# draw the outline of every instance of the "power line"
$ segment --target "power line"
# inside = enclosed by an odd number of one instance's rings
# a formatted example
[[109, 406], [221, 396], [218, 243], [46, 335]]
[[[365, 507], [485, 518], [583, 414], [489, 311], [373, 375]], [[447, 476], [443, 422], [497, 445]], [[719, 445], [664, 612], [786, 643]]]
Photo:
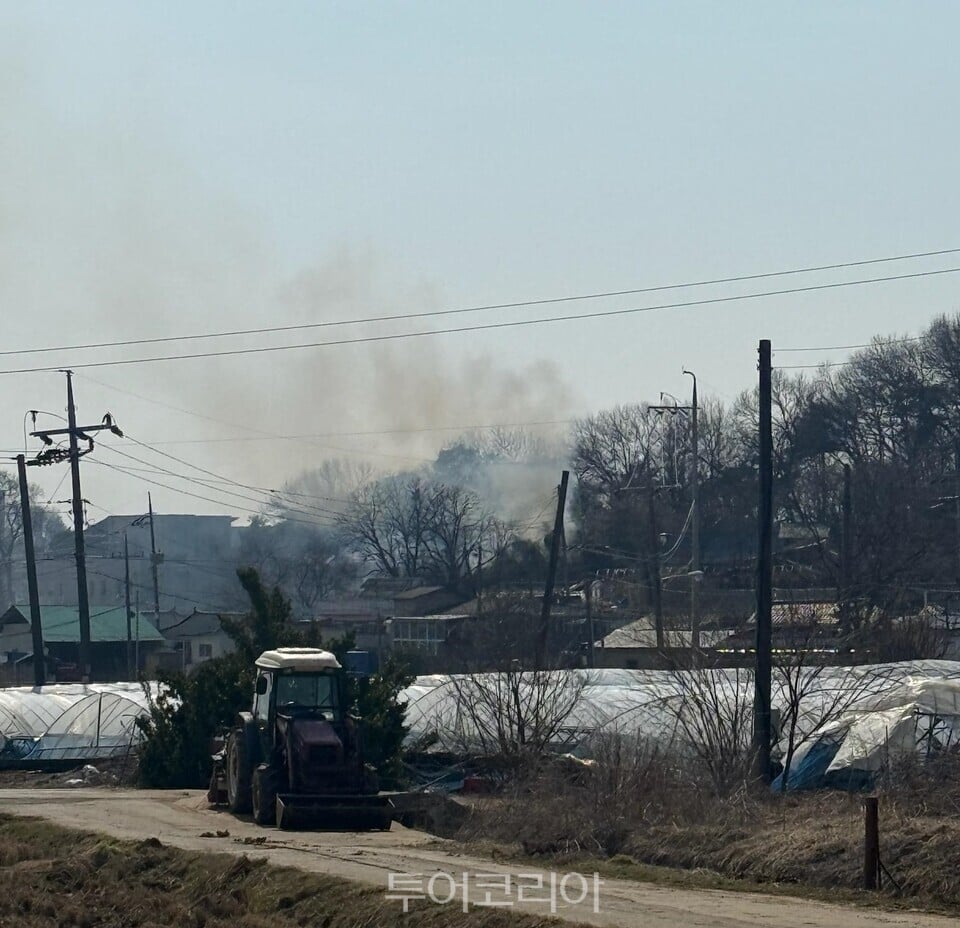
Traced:
[[[876, 341], [858, 344], [825, 346], [776, 348], [774, 353], [830, 351], [837, 350], [852, 350], [872, 347], [879, 342]], [[893, 339], [880, 339], [879, 344], [882, 347], [888, 345], [910, 343], [924, 340], [927, 336], [923, 335]]]
[[[140, 441], [127, 433], [126, 437], [137, 445], [182, 465], [192, 468], [226, 483], [257, 492], [278, 496], [283, 495], [283, 491], [272, 488], [265, 488], [248, 485], [226, 477], [153, 447], [145, 442]], [[310, 496], [314, 498], [329, 502], [345, 503], [347, 500], [332, 497]], [[297, 494], [305, 496], [307, 494]]]
[[[623, 316], [662, 310], [679, 309], [780, 296], [829, 290], [870, 284], [931, 277], [960, 272], [960, 267], [943, 269], [776, 290], [630, 308], [519, 320], [463, 326], [445, 329], [384, 334], [317, 342], [219, 350], [203, 352], [75, 363], [71, 366], [76, 369], [85, 369], [233, 356], [243, 356], [286, 351], [394, 341], [480, 331], [489, 331], [564, 322]], [[59, 371], [62, 365], [0, 370], [0, 375]]]
[[[442, 432], [461, 432], [480, 431], [497, 429], [547, 427], [571, 424], [576, 419], [535, 420], [524, 422], [474, 424], [402, 428], [346, 432], [308, 433], [293, 435], [277, 435], [276, 439], [291, 440], [299, 440], [332, 437], [372, 437], [388, 435], [431, 433]], [[153, 442], [154, 445], [201, 444], [273, 440], [273, 436], [236, 436], [223, 438], [201, 439], [164, 440]]]
[[[227, 503], [185, 490], [174, 487], [151, 478], [136, 475], [122, 466], [110, 464], [99, 460], [94, 463], [107, 468], [179, 494], [187, 496], [222, 507], [228, 505], [233, 509], [247, 514], [262, 515], [262, 510]], [[311, 521], [287, 516], [286, 521], [317, 527], [324, 524], [320, 517], [316, 517]], [[255, 500], [248, 500], [252, 502], [258, 502]]]
[[846, 366], [853, 363], [854, 359], [848, 359], [848, 360], [832, 362], [822, 362], [815, 364], [783, 365], [779, 365], [774, 368], [776, 370], [794, 370], [815, 369], [830, 368]]
[[563, 296], [466, 307], [312, 323], [306, 323], [174, 336], [169, 336], [0, 351], [0, 356], [109, 348], [265, 334], [394, 321], [402, 321], [505, 309], [529, 307], [609, 298], [749, 281], [836, 270], [960, 253], [960, 247], [829, 264], [671, 284]]
[[[304, 441], [327, 452], [331, 451], [349, 455], [373, 456], [408, 461], [427, 462], [431, 459], [408, 455], [396, 455], [383, 452], [341, 448], [323, 445], [311, 440], [311, 436], [286, 436], [245, 425], [241, 425], [200, 413], [196, 411], [169, 404], [124, 388], [104, 383], [84, 373], [83, 378], [105, 389], [129, 395], [148, 403], [185, 414], [209, 422], [255, 433], [267, 440]], [[212, 439], [209, 441], [226, 441], [234, 439]], [[253, 439], [239, 438], [236, 440], [255, 440]]]
[[[262, 508], [267, 505], [267, 501], [255, 498], [233, 490], [212, 487], [200, 480], [156, 465], [156, 472], [197, 485], [206, 490], [225, 495], [237, 497], [245, 502], [252, 503]], [[304, 508], [289, 507], [289, 511], [310, 518], [318, 518], [314, 513], [306, 510], [311, 509], [322, 515], [337, 516], [336, 511], [315, 507], [304, 504]], [[135, 462], [149, 465], [150, 463], [111, 446], [103, 445], [109, 450]], [[136, 472], [126, 467], [127, 472], [132, 475]]]

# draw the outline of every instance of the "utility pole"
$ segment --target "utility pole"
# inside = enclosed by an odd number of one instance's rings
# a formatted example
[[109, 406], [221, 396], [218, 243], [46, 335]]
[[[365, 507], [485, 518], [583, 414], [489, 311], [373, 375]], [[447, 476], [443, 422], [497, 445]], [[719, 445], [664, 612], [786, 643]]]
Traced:
[[135, 678], [132, 672], [132, 650], [131, 605], [131, 594], [129, 560], [128, 539], [126, 531], [124, 533], [125, 590], [126, 634], [127, 638], [126, 659], [127, 679], [132, 680]]
[[770, 340], [764, 339], [759, 342], [759, 495], [758, 516], [759, 526], [756, 601], [756, 659], [753, 734], [757, 777], [761, 782], [769, 783], [772, 733], [771, 697], [772, 657], [772, 566], [773, 504], [772, 409], [772, 372]]
[[684, 369], [684, 374], [693, 377], [691, 412], [692, 428], [692, 471], [691, 475], [692, 497], [691, 526], [691, 570], [690, 574], [691, 616], [691, 647], [695, 653], [700, 647], [699, 590], [702, 576], [701, 572], [699, 480], [698, 406], [697, 376], [692, 372]]
[[158, 555], [156, 549], [154, 523], [154, 517], [151, 494], [148, 491], [148, 506], [150, 530], [151, 556], [151, 561], [154, 601], [154, 616], [158, 621], [160, 612], [159, 597], [159, 590], [158, 567], [163, 558], [162, 554]]
[[662, 583], [660, 541], [655, 503], [656, 487], [651, 483], [648, 496], [648, 522], [649, 532], [651, 576], [652, 580], [651, 586], [652, 602], [654, 613], [657, 648], [661, 652], [665, 646], [665, 639], [662, 604]]
[[955, 443], [955, 455], [954, 466], [955, 470], [954, 493], [955, 520], [957, 547], [958, 569], [957, 582], [960, 586], [960, 439]]
[[[4, 609], [13, 604], [13, 597], [12, 592], [6, 580], [7, 576], [6, 566], [9, 558], [4, 558], [0, 563], [0, 598], [0, 608]], [[3, 546], [3, 536], [6, 523], [6, 491], [0, 487], [0, 556], [2, 556]]]
[[136, 594], [136, 610], [135, 621], [136, 625], [135, 644], [135, 669], [138, 676], [140, 671], [139, 650], [140, 640], [139, 642], [140, 624], [140, 600], [139, 589]]
[[553, 596], [558, 563], [563, 524], [567, 489], [570, 471], [563, 470], [558, 491], [558, 502], [553, 533], [551, 539], [551, 546], [547, 577], [543, 596], [539, 630], [535, 655], [535, 670], [544, 669], [548, 641], [551, 604]]
[[483, 609], [483, 579], [482, 575], [483, 565], [483, 551], [482, 540], [479, 540], [477, 548], [476, 592], [477, 606], [477, 618], [482, 617]]
[[[91, 660], [90, 615], [85, 561], [83, 500], [80, 479], [80, 458], [94, 449], [94, 442], [91, 433], [108, 430], [122, 438], [124, 433], [115, 425], [110, 414], [105, 414], [100, 424], [78, 427], [77, 422], [72, 383], [72, 371], [66, 370], [68, 427], [64, 429], [36, 430], [30, 435], [40, 438], [48, 448], [43, 450], [31, 464], [40, 465], [58, 462], [65, 459], [61, 449], [54, 447], [53, 436], [67, 435], [69, 439], [69, 450], [66, 456], [70, 463], [72, 483], [72, 503], [79, 618], [79, 662], [82, 682], [90, 683], [92, 673]], [[78, 438], [88, 442], [87, 449], [80, 452]]]
[[35, 687], [42, 687], [45, 683], [45, 660], [36, 566], [34, 543], [25, 456], [21, 454], [17, 456], [17, 462], [21, 503], [21, 515], [25, 554], [30, 609], [31, 631], [33, 655], [34, 683]]
[[80, 457], [72, 382], [72, 373], [67, 371], [67, 403], [69, 434], [69, 454], [71, 471], [75, 550], [80, 633], [79, 650], [79, 660], [82, 683], [90, 682], [92, 673], [91, 658], [90, 617], [87, 580], [85, 562], [84, 517], [79, 465]]
[[851, 601], [852, 559], [852, 481], [851, 468], [849, 464], [843, 463], [842, 527], [840, 610], [840, 619], [841, 633], [845, 635], [851, 631]]
[[588, 667], [593, 669], [595, 665], [595, 656], [594, 652], [595, 642], [595, 633], [592, 606], [592, 580], [587, 580], [584, 587], [585, 597], [585, 603], [588, 637]]

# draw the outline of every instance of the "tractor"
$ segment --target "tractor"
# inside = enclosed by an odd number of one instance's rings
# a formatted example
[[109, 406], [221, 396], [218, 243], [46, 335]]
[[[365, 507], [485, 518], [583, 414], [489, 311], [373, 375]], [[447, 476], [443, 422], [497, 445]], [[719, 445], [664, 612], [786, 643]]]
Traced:
[[216, 753], [208, 797], [212, 804], [226, 804], [233, 814], [251, 813], [257, 825], [282, 827], [317, 825], [361, 830], [390, 829], [394, 810], [389, 798], [379, 793], [376, 772], [364, 759], [359, 719], [349, 714], [346, 674], [332, 652], [314, 648], [280, 648], [263, 652], [256, 661], [256, 680], [251, 712], [239, 712], [235, 727], [228, 732], [221, 751]]

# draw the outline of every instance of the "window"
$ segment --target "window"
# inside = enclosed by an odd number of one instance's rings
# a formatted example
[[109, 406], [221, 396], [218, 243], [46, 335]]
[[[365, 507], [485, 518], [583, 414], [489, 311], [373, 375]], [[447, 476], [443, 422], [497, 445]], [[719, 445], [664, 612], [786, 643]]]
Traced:
[[301, 674], [278, 675], [276, 686], [277, 690], [277, 707], [318, 708], [323, 708], [332, 711], [336, 706], [336, 681], [331, 674]]
[[203, 643], [199, 643], [198, 648], [199, 660], [207, 660], [213, 658], [213, 650], [211, 644]]
[[260, 674], [258, 677], [258, 684], [261, 679], [266, 680], [266, 684], [264, 693], [255, 693], [253, 705], [253, 714], [256, 719], [265, 720], [269, 717], [269, 707], [270, 693], [272, 682], [272, 676], [269, 674]]

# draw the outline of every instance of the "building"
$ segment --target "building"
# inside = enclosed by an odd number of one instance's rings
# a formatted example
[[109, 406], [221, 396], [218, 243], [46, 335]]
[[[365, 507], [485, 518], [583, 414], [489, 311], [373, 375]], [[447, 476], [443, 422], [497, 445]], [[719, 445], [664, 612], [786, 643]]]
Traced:
[[[145, 668], [149, 654], [162, 648], [163, 637], [146, 616], [134, 617], [128, 625], [125, 609], [121, 607], [104, 610], [92, 609], [90, 617], [91, 661], [93, 679], [97, 681], [117, 681], [135, 677], [136, 667]], [[80, 630], [79, 609], [73, 606], [41, 605], [40, 610], [45, 652], [58, 680], [79, 679], [79, 650]], [[5, 678], [15, 676], [18, 663], [33, 653], [29, 606], [13, 605], [0, 616], [0, 672]], [[19, 673], [32, 681], [32, 668], [21, 665]], [[128, 673], [128, 648], [131, 667]]]
[[[157, 567], [160, 611], [177, 610], [188, 613], [193, 609], [211, 611], [242, 608], [244, 596], [236, 577], [236, 568], [241, 565], [241, 543], [243, 528], [235, 525], [232, 516], [155, 513], [153, 517]], [[136, 515], [110, 516], [92, 525], [84, 532], [89, 603], [94, 607], [122, 606], [125, 601], [125, 539], [129, 553], [131, 601], [139, 599], [142, 611], [154, 611], [153, 563], [149, 517]], [[47, 558], [37, 561], [39, 595], [42, 602], [66, 606], [77, 603], [76, 575], [72, 533], [64, 533]]]
[[420, 616], [395, 616], [388, 622], [388, 633], [391, 650], [404, 653], [433, 656], [438, 655], [442, 646], [447, 640], [452, 630], [471, 617], [463, 614], [440, 614]]
[[411, 589], [397, 593], [393, 597], [392, 615], [425, 616], [442, 612], [463, 603], [466, 598], [441, 586], [418, 586]]
[[173, 610], [157, 615], [157, 626], [165, 642], [165, 649], [156, 655], [156, 667], [168, 670], [179, 670], [188, 673], [207, 661], [224, 656], [234, 651], [234, 642], [224, 629], [224, 618], [242, 622], [244, 615], [240, 613], [224, 613], [195, 611], [185, 615]]
[[353, 635], [355, 649], [368, 652], [374, 656], [374, 663], [377, 667], [381, 656], [389, 647], [388, 624], [393, 605], [392, 599], [362, 596], [358, 597], [323, 600], [314, 605], [312, 618], [303, 624], [318, 633], [323, 643]]

